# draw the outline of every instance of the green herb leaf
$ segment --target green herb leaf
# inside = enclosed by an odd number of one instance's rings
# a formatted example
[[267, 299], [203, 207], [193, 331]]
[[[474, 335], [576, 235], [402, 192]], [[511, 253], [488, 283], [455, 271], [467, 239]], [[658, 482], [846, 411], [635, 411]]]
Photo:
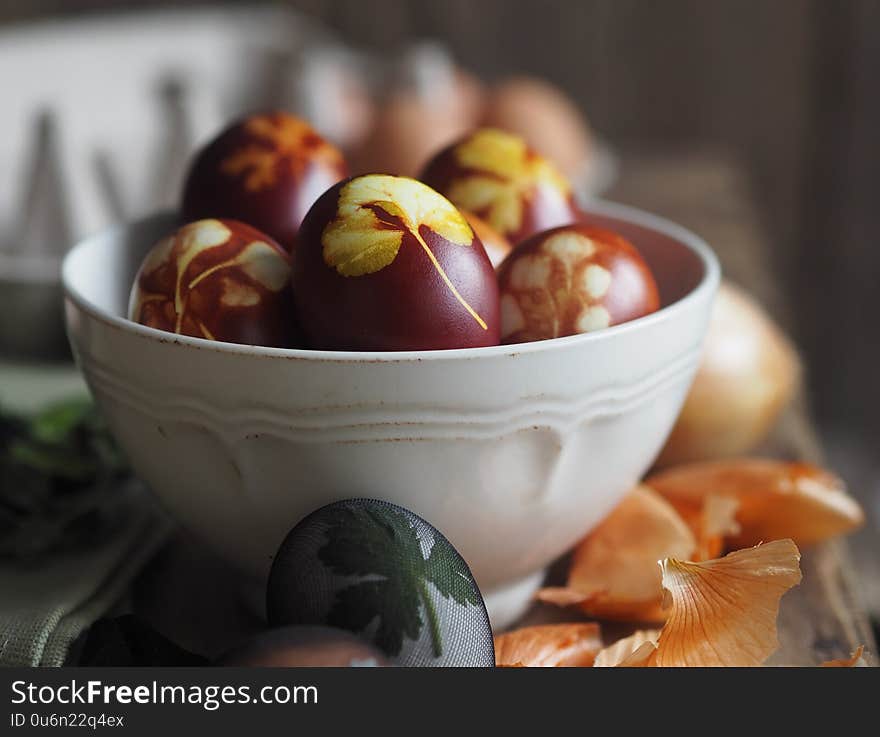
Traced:
[[22, 560], [35, 558], [51, 550], [91, 544], [120, 514], [119, 485], [128, 475], [127, 466], [102, 420], [89, 400], [77, 399], [52, 405], [32, 418], [23, 418], [0, 412], [0, 555]]
[[336, 574], [367, 577], [340, 590], [328, 616], [328, 624], [360, 633], [378, 619], [375, 644], [392, 656], [400, 654], [405, 638], [417, 639], [425, 623], [420, 612], [423, 607], [428, 621], [435, 657], [442, 655], [443, 645], [437, 612], [427, 586], [431, 581], [444, 598], [451, 597], [460, 604], [477, 604], [477, 598], [466, 567], [448, 543], [438, 538], [434, 542], [428, 560], [424, 557], [418, 533], [406, 515], [392, 508], [376, 505], [356, 507], [341, 505], [335, 509], [327, 530], [328, 541], [318, 550], [318, 558]]
[[86, 428], [91, 428], [98, 424], [93, 405], [90, 400], [82, 398], [52, 404], [33, 418], [30, 424], [30, 431], [34, 439], [48, 443], [61, 443], [68, 442], [77, 431]]
[[435, 544], [432, 548], [426, 566], [427, 578], [433, 583], [443, 596], [447, 598], [451, 597], [461, 605], [471, 604], [478, 605], [478, 601], [470, 573], [460, 556], [450, 545]]

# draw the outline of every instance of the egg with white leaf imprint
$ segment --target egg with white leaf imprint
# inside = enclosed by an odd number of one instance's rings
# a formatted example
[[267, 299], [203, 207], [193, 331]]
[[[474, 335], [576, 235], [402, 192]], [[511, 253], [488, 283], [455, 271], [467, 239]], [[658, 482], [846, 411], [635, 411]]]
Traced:
[[538, 233], [517, 246], [498, 268], [501, 314], [502, 343], [519, 343], [593, 332], [655, 312], [659, 307], [658, 288], [649, 267], [633, 245], [614, 232], [585, 224], [573, 224]]
[[248, 225], [232, 220], [206, 219], [187, 224], [155, 245], [142, 262], [133, 284], [129, 305], [129, 318], [146, 326], [174, 333], [207, 339], [234, 343], [280, 347], [289, 345], [293, 337], [293, 322], [290, 307], [290, 256], [274, 240]]

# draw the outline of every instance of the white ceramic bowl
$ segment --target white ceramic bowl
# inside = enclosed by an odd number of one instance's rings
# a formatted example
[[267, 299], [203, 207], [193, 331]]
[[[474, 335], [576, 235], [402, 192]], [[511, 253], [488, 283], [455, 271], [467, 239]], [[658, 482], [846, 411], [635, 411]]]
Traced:
[[598, 523], [650, 466], [674, 423], [693, 376], [719, 278], [717, 260], [702, 240], [668, 221], [619, 205], [596, 203], [589, 206], [594, 221], [620, 231], [638, 247], [657, 276], [664, 308], [654, 314], [601, 332], [527, 344], [447, 351], [363, 353], [277, 349], [226, 344], [170, 334], [133, 323], [125, 318], [129, 287], [145, 251], [174, 227], [171, 215], [161, 215], [87, 239], [72, 250], [62, 267], [68, 332], [77, 360], [99, 405], [136, 470], [180, 521], [252, 575], [264, 580], [280, 540], [300, 518], [323, 504], [349, 497], [379, 497], [409, 508], [433, 523], [456, 545], [475, 573], [496, 627], [508, 623], [525, 608], [546, 566]]

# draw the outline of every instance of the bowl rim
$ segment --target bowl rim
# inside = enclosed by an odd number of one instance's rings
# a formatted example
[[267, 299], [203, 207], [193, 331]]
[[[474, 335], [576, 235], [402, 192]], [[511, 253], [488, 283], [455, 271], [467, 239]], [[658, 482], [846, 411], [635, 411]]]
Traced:
[[605, 339], [611, 336], [648, 328], [653, 324], [671, 319], [708, 293], [716, 292], [721, 276], [721, 269], [716, 255], [704, 240], [689, 230], [665, 218], [631, 206], [600, 199], [591, 199], [584, 208], [584, 212], [625, 220], [643, 228], [654, 230], [676, 240], [694, 253], [702, 262], [703, 274], [697, 285], [684, 296], [648, 315], [598, 331], [531, 342], [471, 348], [407, 351], [350, 351], [268, 347], [231, 343], [171, 333], [139, 324], [104, 310], [86, 297], [73, 285], [72, 262], [78, 252], [96, 240], [124, 232], [133, 227], [161, 217], [173, 217], [172, 211], [160, 212], [100, 231], [80, 240], [64, 256], [61, 272], [64, 295], [81, 310], [98, 321], [147, 339], [163, 343], [172, 343], [225, 354], [259, 356], [273, 358], [362, 363], [401, 363], [405, 362], [491, 358], [549, 351]]

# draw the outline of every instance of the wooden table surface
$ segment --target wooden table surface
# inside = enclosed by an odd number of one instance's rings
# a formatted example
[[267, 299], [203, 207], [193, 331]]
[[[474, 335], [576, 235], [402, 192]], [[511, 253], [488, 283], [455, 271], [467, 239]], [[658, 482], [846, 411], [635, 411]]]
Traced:
[[[622, 157], [620, 178], [607, 197], [663, 215], [697, 232], [718, 252], [726, 276], [750, 289], [783, 325], [787, 324], [790, 308], [774, 285], [768, 245], [762, 234], [740, 169], [723, 157], [710, 154], [641, 154]], [[134, 589], [134, 610], [182, 646], [210, 657], [219, 654], [230, 642], [259, 629], [261, 624], [234, 591], [233, 574], [217, 559], [183, 535], [179, 535], [142, 575]], [[869, 663], [875, 664], [876, 645], [858, 593], [845, 542], [833, 542], [802, 552], [803, 582], [783, 597], [779, 622], [780, 649], [769, 662], [776, 665], [814, 665], [829, 659], [847, 657], [859, 645], [866, 645]], [[785, 413], [762, 454], [822, 462], [822, 452], [807, 413], [806, 404], [802, 396]], [[537, 603], [522, 623], [572, 619], [572, 613]], [[562, 566], [557, 565], [555, 575], [562, 574]]]

